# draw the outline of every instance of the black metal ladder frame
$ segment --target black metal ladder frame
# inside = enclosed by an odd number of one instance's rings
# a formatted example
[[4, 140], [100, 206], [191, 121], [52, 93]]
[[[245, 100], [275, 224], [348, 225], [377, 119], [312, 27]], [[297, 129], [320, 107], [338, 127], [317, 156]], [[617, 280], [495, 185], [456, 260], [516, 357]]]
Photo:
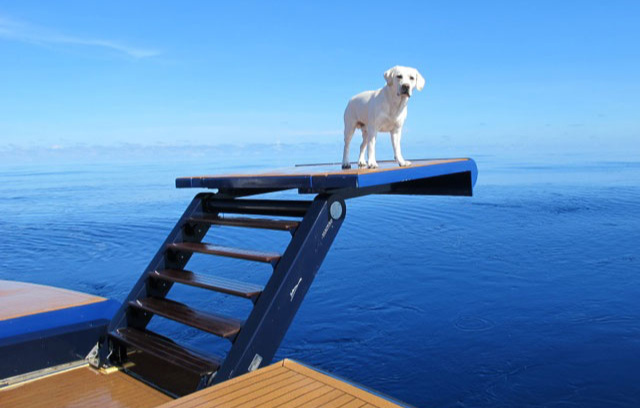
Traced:
[[[229, 379], [270, 363], [315, 277], [338, 232], [346, 214], [345, 200], [338, 195], [320, 194], [311, 202], [293, 200], [292, 203], [309, 204], [299, 225], [296, 229], [287, 248], [275, 266], [273, 273], [262, 293], [255, 302], [254, 307], [234, 341], [223, 363], [216, 372], [209, 376], [201, 378], [198, 389]], [[128, 325], [127, 319], [132, 319], [129, 310], [129, 302], [149, 296], [165, 298], [173, 283], [163, 282], [161, 287], [150, 287], [150, 273], [167, 267], [183, 269], [192, 254], [180, 253], [177, 258], [169, 260], [167, 248], [172, 244], [180, 242], [200, 242], [208, 231], [209, 225], [200, 225], [187, 231], [189, 220], [197, 214], [207, 212], [207, 207], [216, 203], [229, 203], [230, 198], [227, 194], [199, 193], [191, 202], [135, 285], [108, 327], [108, 333]], [[100, 350], [101, 365], [109, 365], [109, 356], [119, 348], [107, 338], [102, 342]], [[135, 317], [137, 326], [146, 327], [153, 315], [145, 314]], [[245, 200], [232, 197], [233, 204], [242, 204]]]
[[[151, 285], [153, 272], [165, 268], [183, 269], [193, 252], [177, 252], [174, 257], [169, 256], [171, 244], [200, 242], [208, 232], [209, 225], [190, 222], [197, 214], [226, 213], [295, 216], [304, 218], [292, 232], [292, 238], [285, 252], [275, 262], [271, 262], [274, 267], [273, 273], [260, 295], [254, 300], [254, 307], [237, 334], [231, 339], [233, 344], [226, 357], [215, 371], [201, 376], [197, 389], [221, 382], [254, 370], [271, 362], [305, 296], [308, 291], [342, 224], [346, 214], [345, 200], [371, 194], [401, 194], [471, 196], [473, 181], [472, 171], [464, 171], [427, 178], [384, 183], [367, 187], [346, 187], [313, 191], [298, 187], [298, 193], [317, 193], [314, 201], [286, 200], [255, 200], [242, 197], [285, 190], [291, 186], [239, 188], [224, 188], [212, 193], [197, 194], [150, 263], [109, 325], [108, 334], [127, 326], [130, 318], [134, 328], [145, 328], [153, 314], [142, 313], [131, 316], [129, 302], [150, 296], [164, 298], [174, 283], [164, 281], [159, 285]], [[108, 336], [102, 341], [99, 353], [101, 365], [109, 365], [111, 353], [122, 351]]]
[[346, 214], [346, 207], [343, 200], [333, 196], [319, 195], [312, 203], [285, 252], [276, 267], [272, 276], [256, 304], [223, 364], [213, 379], [213, 383], [218, 383], [253, 370], [262, 365], [269, 364], [278, 348], [313, 281], [340, 228]]

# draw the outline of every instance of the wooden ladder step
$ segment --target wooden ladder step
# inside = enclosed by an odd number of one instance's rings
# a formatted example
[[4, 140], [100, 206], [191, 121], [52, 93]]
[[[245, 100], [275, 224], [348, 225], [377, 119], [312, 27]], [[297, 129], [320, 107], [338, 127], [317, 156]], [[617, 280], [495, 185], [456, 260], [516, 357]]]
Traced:
[[215, 255], [261, 262], [275, 264], [280, 259], [281, 255], [277, 253], [269, 252], [264, 252], [242, 249], [227, 247], [205, 243], [185, 242], [180, 243], [173, 243], [168, 245], [169, 249], [180, 251], [193, 252]]
[[130, 306], [167, 318], [218, 336], [232, 340], [238, 333], [242, 326], [242, 321], [232, 318], [216, 314], [200, 311], [180, 303], [166, 299], [151, 298], [144, 298], [129, 302]]
[[217, 371], [222, 361], [217, 359], [189, 349], [174, 342], [167, 338], [146, 330], [140, 330], [133, 328], [121, 328], [113, 332], [109, 333], [110, 337], [128, 346], [133, 347], [169, 363], [180, 367], [200, 375], [207, 375]]
[[252, 214], [279, 216], [304, 217], [311, 205], [313, 201], [283, 200], [270, 200], [248, 199], [209, 199], [205, 203], [206, 212], [217, 213]]
[[202, 288], [245, 298], [250, 299], [255, 299], [261, 294], [263, 289], [261, 286], [232, 280], [208, 275], [196, 274], [187, 270], [165, 269], [151, 272], [150, 276], [154, 278], [172, 282], [179, 283]]
[[289, 231], [294, 231], [299, 226], [300, 222], [298, 221], [261, 218], [235, 217], [222, 217], [218, 215], [206, 214], [194, 216], [188, 221], [196, 223], [201, 223], [213, 225], [229, 226], [262, 229]]

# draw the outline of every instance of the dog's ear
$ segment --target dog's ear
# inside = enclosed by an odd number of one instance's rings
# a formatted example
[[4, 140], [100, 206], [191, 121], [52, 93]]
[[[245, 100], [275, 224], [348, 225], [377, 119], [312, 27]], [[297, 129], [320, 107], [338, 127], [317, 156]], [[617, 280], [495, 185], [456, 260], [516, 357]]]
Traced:
[[416, 75], [416, 88], [419, 92], [420, 91], [424, 88], [425, 84], [425, 80], [423, 76], [416, 70], [415, 69]]
[[394, 66], [395, 67], [391, 68], [384, 73], [384, 78], [388, 86], [392, 86], [393, 84], [393, 79], [395, 75], [396, 67]]

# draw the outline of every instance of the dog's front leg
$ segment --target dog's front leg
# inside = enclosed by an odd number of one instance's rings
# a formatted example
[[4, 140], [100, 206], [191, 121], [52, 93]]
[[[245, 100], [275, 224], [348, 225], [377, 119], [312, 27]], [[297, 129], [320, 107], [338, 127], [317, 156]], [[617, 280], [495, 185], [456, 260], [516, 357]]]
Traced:
[[390, 131], [392, 144], [394, 152], [394, 157], [395, 161], [399, 164], [399, 166], [403, 167], [411, 165], [411, 162], [404, 159], [402, 155], [400, 144], [401, 136], [402, 132], [402, 128], [393, 130], [391, 133]]
[[367, 167], [370, 168], [379, 168], [376, 160], [375, 152], [375, 148], [377, 135], [377, 130], [372, 127], [367, 128], [368, 139], [367, 152], [368, 156]]

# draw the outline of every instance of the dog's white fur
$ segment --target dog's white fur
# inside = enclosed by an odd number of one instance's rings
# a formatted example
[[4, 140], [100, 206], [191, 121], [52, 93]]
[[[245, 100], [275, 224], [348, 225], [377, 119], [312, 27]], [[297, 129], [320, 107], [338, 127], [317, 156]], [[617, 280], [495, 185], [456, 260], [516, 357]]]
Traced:
[[[396, 66], [383, 73], [388, 86], [374, 91], [366, 91], [352, 97], [345, 110], [344, 117], [344, 148], [342, 168], [346, 169], [350, 168], [349, 155], [349, 145], [356, 129], [361, 129], [363, 139], [360, 149], [358, 167], [378, 168], [375, 153], [376, 136], [378, 132], [390, 132], [395, 161], [401, 166], [407, 166], [412, 164], [403, 158], [400, 146], [402, 128], [407, 115], [407, 105], [413, 89], [422, 90], [425, 84], [425, 80], [415, 68]], [[365, 150], [369, 159], [365, 162]]]

